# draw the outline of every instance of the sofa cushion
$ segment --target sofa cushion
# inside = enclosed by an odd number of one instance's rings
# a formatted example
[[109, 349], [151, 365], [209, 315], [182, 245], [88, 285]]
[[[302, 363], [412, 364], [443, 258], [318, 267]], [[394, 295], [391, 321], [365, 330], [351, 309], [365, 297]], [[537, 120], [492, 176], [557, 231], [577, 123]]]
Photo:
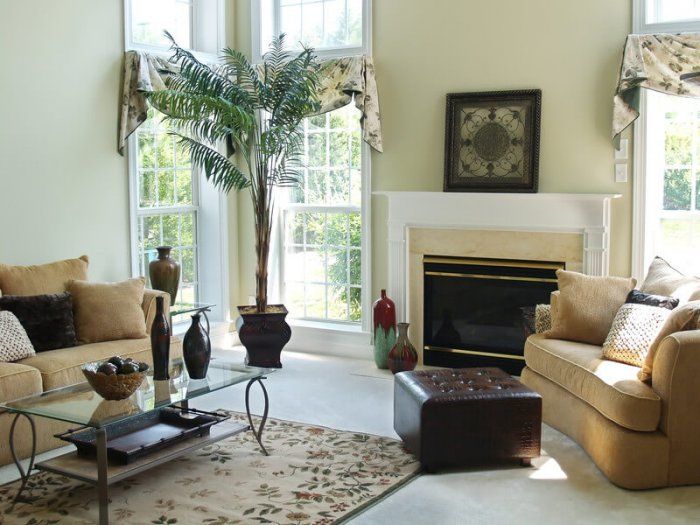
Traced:
[[650, 266], [646, 277], [641, 287], [641, 291], [645, 293], [676, 297], [683, 303], [690, 301], [700, 300], [700, 278], [690, 275], [686, 275], [681, 272], [670, 265], [667, 261], [660, 257], [655, 257]]
[[0, 402], [5, 402], [41, 393], [43, 391], [42, 386], [42, 379], [39, 371], [32, 367], [24, 364], [14, 363], [0, 363]]
[[621, 426], [636, 431], [654, 431], [658, 428], [661, 412], [661, 399], [651, 388], [637, 378], [638, 368], [625, 364], [603, 359], [601, 346], [554, 339], [547, 339], [540, 335], [535, 335], [528, 338], [525, 345], [525, 358], [527, 366], [541, 375], [549, 379], [598, 410], [602, 415]]
[[73, 310], [73, 302], [70, 293], [64, 292], [59, 294], [50, 294], [30, 296], [3, 295], [0, 299], [0, 310], [6, 310], [15, 314], [26, 331], [34, 349], [38, 352], [76, 346], [77, 342], [74, 325]]
[[18, 319], [12, 312], [0, 311], [0, 362], [12, 362], [35, 355], [35, 350], [24, 328]]
[[77, 280], [69, 283], [68, 289], [73, 296], [75, 326], [79, 343], [89, 343], [128, 339], [137, 339], [146, 337], [146, 324], [142, 307], [144, 295], [145, 279], [141, 277], [115, 283], [92, 283]]
[[546, 338], [563, 339], [598, 345], [602, 345], [608, 335], [617, 311], [624, 304], [628, 294], [635, 286], [637, 280], [628, 278], [591, 276], [563, 270], [557, 270], [559, 294], [552, 312], [551, 329], [545, 333]]
[[0, 292], [4, 295], [38, 295], [65, 292], [67, 283], [74, 279], [87, 280], [88, 257], [84, 255], [76, 259], [64, 260], [40, 265], [26, 266], [13, 266], [0, 264]]
[[152, 363], [152, 357], [149, 338], [134, 339], [87, 344], [72, 348], [59, 349], [40, 353], [35, 356], [20, 361], [20, 363], [36, 368], [40, 372], [43, 383], [44, 390], [49, 390], [85, 381], [81, 368], [85, 363], [104, 360], [116, 355], [124, 357], [131, 357], [136, 360]]

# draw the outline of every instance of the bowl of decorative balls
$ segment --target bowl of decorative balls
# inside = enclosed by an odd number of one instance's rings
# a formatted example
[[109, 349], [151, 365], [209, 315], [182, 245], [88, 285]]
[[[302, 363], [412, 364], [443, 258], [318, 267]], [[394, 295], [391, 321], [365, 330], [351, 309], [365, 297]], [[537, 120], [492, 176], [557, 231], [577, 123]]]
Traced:
[[120, 400], [128, 398], [137, 390], [145, 378], [149, 365], [145, 363], [135, 361], [130, 358], [125, 359], [119, 356], [113, 356], [106, 361], [89, 363], [82, 367], [82, 372], [93, 389], [102, 397], [107, 400]]

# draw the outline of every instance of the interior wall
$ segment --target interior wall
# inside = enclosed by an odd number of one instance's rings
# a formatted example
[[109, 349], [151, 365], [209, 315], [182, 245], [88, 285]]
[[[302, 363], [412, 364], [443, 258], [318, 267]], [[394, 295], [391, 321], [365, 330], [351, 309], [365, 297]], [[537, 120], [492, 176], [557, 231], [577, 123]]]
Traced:
[[117, 112], [123, 48], [123, 9], [121, 0], [73, 0], [69, 2], [42, 0], [0, 0], [0, 61], [3, 65], [0, 84], [0, 263], [33, 264], [88, 254], [91, 279], [112, 280], [124, 278], [130, 273], [128, 184], [126, 161], [116, 151]]
[[[590, 0], [584, 3], [549, 0], [492, 0], [488, 2], [443, 0], [373, 0], [373, 52], [376, 68], [381, 108], [384, 154], [372, 153], [372, 190], [403, 190], [442, 191], [445, 94], [455, 92], [540, 88], [543, 92], [539, 188], [541, 192], [620, 193], [624, 196], [613, 203], [611, 274], [630, 275], [631, 228], [631, 183], [614, 183], [614, 151], [611, 138], [612, 100], [625, 37], [631, 30], [631, 0]], [[386, 201], [374, 196], [372, 212], [373, 297], [387, 284]], [[239, 211], [240, 289], [239, 300], [243, 301], [254, 292], [254, 263], [250, 209], [243, 200]], [[243, 51], [250, 50], [249, 0], [237, 0], [236, 46]]]

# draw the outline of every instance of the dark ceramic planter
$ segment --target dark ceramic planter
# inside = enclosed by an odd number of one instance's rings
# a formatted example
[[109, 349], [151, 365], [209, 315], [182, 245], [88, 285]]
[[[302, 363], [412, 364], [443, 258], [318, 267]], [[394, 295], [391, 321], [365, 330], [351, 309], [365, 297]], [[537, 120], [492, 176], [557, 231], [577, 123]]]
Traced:
[[282, 350], [291, 338], [291, 329], [285, 320], [288, 312], [283, 305], [268, 305], [267, 311], [263, 313], [257, 312], [256, 306], [238, 306], [240, 316], [236, 323], [239, 339], [246, 349], [245, 365], [269, 368], [282, 368], [280, 357]]

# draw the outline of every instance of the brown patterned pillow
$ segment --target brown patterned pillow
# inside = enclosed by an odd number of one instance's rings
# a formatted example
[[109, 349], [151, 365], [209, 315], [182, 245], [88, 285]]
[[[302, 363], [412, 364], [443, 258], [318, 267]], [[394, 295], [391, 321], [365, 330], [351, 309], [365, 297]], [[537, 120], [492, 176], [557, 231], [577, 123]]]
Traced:
[[73, 303], [71, 295], [67, 291], [63, 293], [31, 296], [19, 296], [5, 295], [0, 298], [0, 310], [12, 312], [24, 328], [34, 348], [38, 352], [76, 346], [76, 336], [73, 318]]

